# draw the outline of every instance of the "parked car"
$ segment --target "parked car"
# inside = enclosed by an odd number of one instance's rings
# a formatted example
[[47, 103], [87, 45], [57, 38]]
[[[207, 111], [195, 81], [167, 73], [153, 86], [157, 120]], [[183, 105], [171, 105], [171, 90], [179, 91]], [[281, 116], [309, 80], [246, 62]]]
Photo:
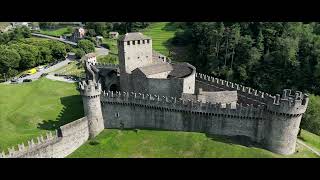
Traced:
[[30, 79], [24, 79], [23, 82], [32, 82], [32, 80]]
[[22, 78], [28, 76], [27, 74], [23, 74], [18, 78]]
[[45, 73], [41, 74], [41, 77], [47, 76], [48, 74], [49, 73]]

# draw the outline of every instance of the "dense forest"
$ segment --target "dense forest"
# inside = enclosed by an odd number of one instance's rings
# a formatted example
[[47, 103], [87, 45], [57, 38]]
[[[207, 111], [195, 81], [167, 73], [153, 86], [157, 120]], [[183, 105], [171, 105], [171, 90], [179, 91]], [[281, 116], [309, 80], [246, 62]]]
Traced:
[[[177, 32], [175, 37], [171, 42], [176, 45], [188, 45], [189, 49], [189, 54], [188, 61], [197, 67], [198, 71], [224, 79], [235, 82], [274, 94], [281, 93], [282, 89], [289, 88], [317, 95], [320, 95], [320, 23], [286, 22], [242, 22], [238, 23], [226, 22], [192, 22], [177, 24], [185, 30], [182, 32]], [[302, 126], [310, 131], [320, 135], [320, 97], [312, 95], [307, 113], [302, 122]]]

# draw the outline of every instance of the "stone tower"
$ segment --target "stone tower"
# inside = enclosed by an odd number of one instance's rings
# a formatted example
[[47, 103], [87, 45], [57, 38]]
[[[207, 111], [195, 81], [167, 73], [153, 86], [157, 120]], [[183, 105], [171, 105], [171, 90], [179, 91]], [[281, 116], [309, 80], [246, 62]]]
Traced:
[[153, 63], [152, 52], [152, 39], [138, 32], [133, 32], [135, 33], [128, 33], [126, 34], [118, 40], [118, 54], [119, 58], [120, 78], [120, 83], [121, 91], [130, 91], [129, 86], [130, 88], [130, 79], [129, 75], [134, 69], [145, 66], [150, 65]]
[[104, 123], [102, 114], [100, 98], [101, 90], [101, 85], [100, 83], [96, 83], [95, 80], [88, 80], [87, 82], [83, 81], [79, 83], [80, 93], [82, 95], [84, 111], [86, 118], [87, 116], [89, 131], [89, 138], [92, 138], [98, 135], [104, 128]]
[[301, 92], [297, 91], [292, 95], [290, 89], [284, 89], [282, 96], [278, 94], [274, 97], [268, 97], [267, 103], [265, 127], [265, 144], [266, 148], [274, 152], [281, 154], [290, 154], [294, 153], [296, 145], [297, 136], [301, 120], [303, 114], [306, 110], [309, 100], [308, 95], [304, 94]]

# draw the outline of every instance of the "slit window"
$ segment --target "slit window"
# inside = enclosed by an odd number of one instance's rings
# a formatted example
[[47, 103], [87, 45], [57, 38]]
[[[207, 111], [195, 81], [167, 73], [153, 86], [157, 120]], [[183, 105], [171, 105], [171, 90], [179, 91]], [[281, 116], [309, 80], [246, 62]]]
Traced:
[[140, 44], [140, 40], [139, 41], [138, 39], [137, 44]]
[[135, 41], [132, 41], [132, 45], [135, 45]]
[[130, 45], [130, 41], [127, 41], [127, 45]]
[[149, 39], [147, 39], [147, 43], [149, 43]]
[[145, 44], [145, 40], [142, 40], [142, 44]]

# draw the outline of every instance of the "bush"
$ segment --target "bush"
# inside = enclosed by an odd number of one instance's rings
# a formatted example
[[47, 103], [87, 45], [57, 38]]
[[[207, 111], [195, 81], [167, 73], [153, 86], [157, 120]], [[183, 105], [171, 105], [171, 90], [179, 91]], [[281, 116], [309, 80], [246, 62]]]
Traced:
[[110, 49], [110, 45], [106, 43], [102, 43], [101, 46], [107, 49]]
[[75, 55], [77, 59], [81, 59], [85, 54], [85, 51], [81, 49], [77, 48], [75, 51]]
[[301, 122], [301, 128], [302, 128], [315, 134], [320, 135], [320, 96], [311, 95], [310, 94], [308, 107], [306, 113], [305, 113]]

